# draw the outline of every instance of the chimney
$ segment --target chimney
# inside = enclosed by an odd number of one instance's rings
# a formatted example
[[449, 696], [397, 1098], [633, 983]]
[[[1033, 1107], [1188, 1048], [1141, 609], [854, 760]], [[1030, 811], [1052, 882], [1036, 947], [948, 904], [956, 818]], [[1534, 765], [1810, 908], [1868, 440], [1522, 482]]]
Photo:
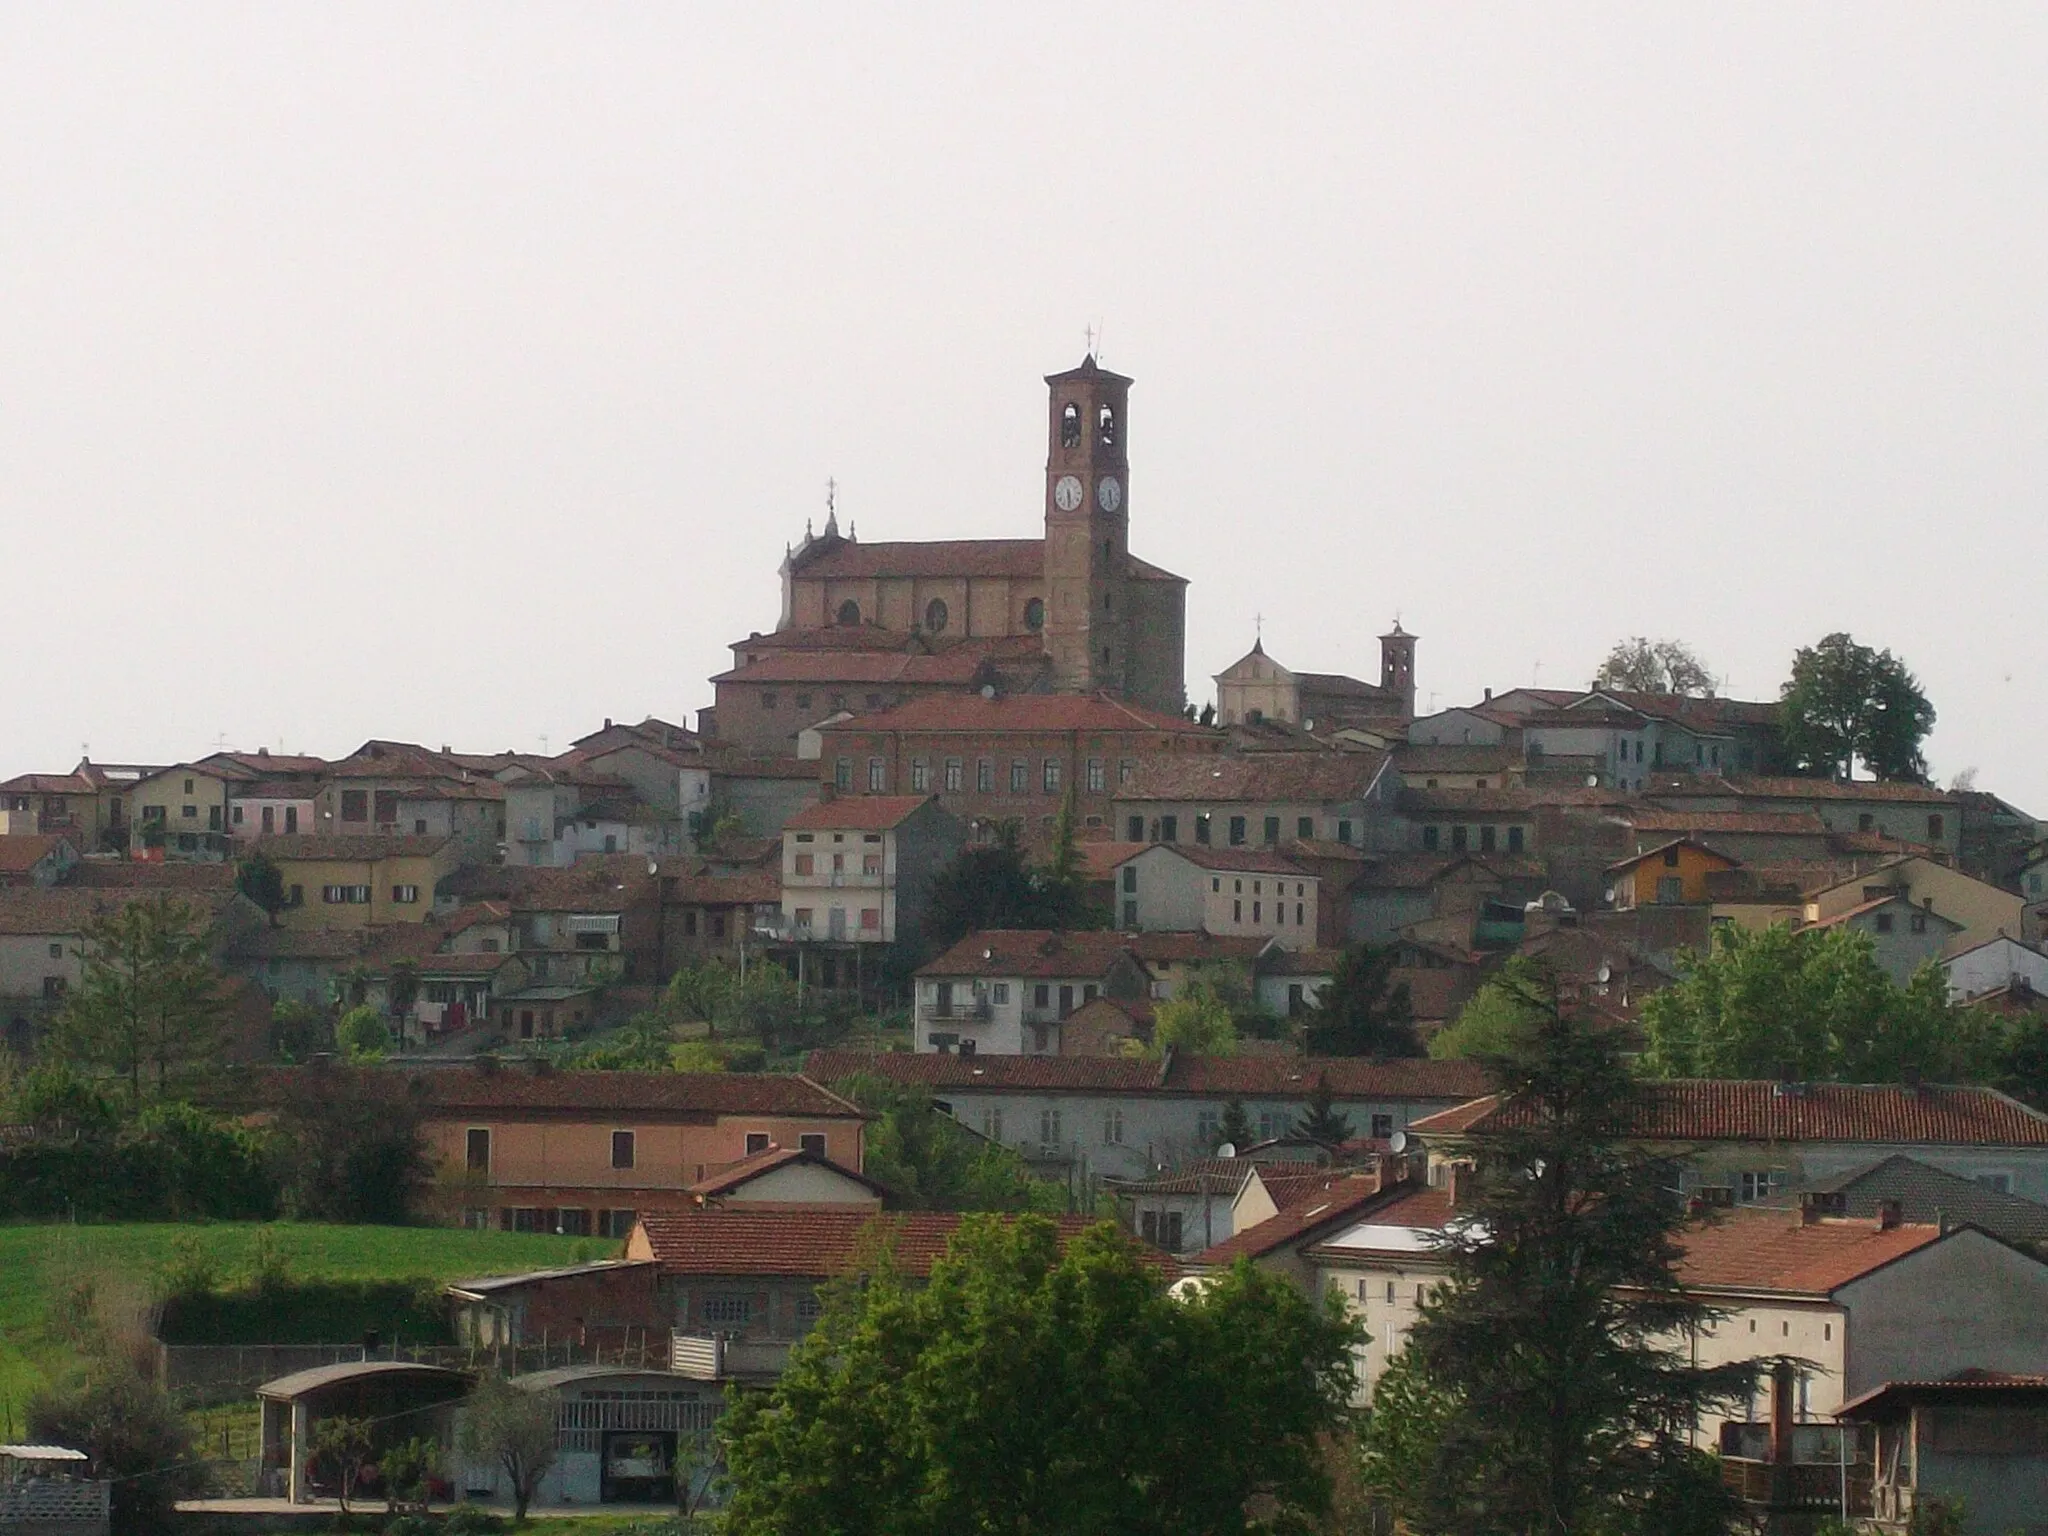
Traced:
[[1792, 1459], [1793, 1404], [1794, 1368], [1790, 1360], [1781, 1358], [1772, 1364], [1770, 1387], [1770, 1460], [1776, 1464], [1788, 1464]]
[[1799, 1207], [1799, 1218], [1801, 1227], [1815, 1225], [1820, 1221], [1823, 1213], [1820, 1203], [1810, 1191], [1801, 1196]]
[[1900, 1226], [1903, 1218], [1902, 1202], [1895, 1198], [1884, 1198], [1877, 1202], [1876, 1226], [1878, 1231], [1890, 1231]]
[[1493, 690], [1489, 687], [1484, 688], [1484, 697], [1483, 701], [1490, 702], [1493, 696]]
[[603, 721], [603, 729], [608, 731], [613, 728], [613, 721], [611, 717], [605, 717]]

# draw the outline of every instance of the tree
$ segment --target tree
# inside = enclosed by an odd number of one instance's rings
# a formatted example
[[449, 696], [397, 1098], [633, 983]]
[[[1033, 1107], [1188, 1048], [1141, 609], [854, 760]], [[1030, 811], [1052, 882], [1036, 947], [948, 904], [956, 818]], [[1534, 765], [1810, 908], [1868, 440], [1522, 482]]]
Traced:
[[1397, 947], [1360, 944], [1346, 949], [1329, 984], [1318, 994], [1304, 1027], [1305, 1047], [1311, 1055], [1390, 1057], [1412, 1057], [1424, 1054], [1413, 1030], [1413, 1012], [1407, 983], [1393, 981], [1392, 974], [1398, 955]]
[[1464, 1005], [1452, 1022], [1430, 1038], [1427, 1053], [1434, 1059], [1484, 1058], [1510, 1054], [1515, 1043], [1531, 1029], [1540, 1014], [1525, 1001], [1530, 995], [1529, 987], [1538, 975], [1535, 965], [1525, 956], [1510, 957], [1497, 976], [1482, 985]]
[[1669, 639], [1651, 640], [1638, 635], [1615, 643], [1590, 683], [1593, 688], [1660, 694], [1702, 696], [1712, 692], [1715, 680], [1705, 663], [1684, 643]]
[[442, 1473], [442, 1457], [438, 1441], [429, 1436], [417, 1436], [386, 1450], [378, 1460], [377, 1467], [387, 1501], [387, 1512], [395, 1515], [404, 1510], [424, 1515], [428, 1507], [432, 1480]]
[[272, 927], [276, 926], [278, 914], [290, 904], [281, 870], [278, 865], [259, 849], [237, 863], [235, 882], [237, 891], [265, 913]]
[[1078, 1235], [1062, 1251], [1054, 1226], [1041, 1217], [966, 1221], [922, 1288], [906, 1283], [880, 1253], [860, 1273], [830, 1288], [824, 1317], [795, 1351], [773, 1390], [739, 1397], [719, 1425], [733, 1488], [726, 1529], [733, 1535], [948, 1536], [961, 1531], [1047, 1536], [1250, 1531], [1246, 1502], [1256, 1497], [1272, 1511], [1264, 1529], [1293, 1529], [1320, 1511], [1328, 1492], [1316, 1435], [1340, 1422], [1351, 1387], [1355, 1330], [1334, 1298], [1310, 1300], [1286, 1281], [1243, 1264], [1177, 1301], [1127, 1238], [1105, 1224]]
[[1066, 1186], [1032, 1176], [1022, 1159], [1008, 1147], [973, 1135], [950, 1115], [938, 1110], [927, 1090], [864, 1074], [835, 1083], [833, 1088], [876, 1118], [864, 1133], [863, 1172], [886, 1188], [891, 1208], [960, 1211], [1038, 1211], [1059, 1215], [1069, 1208]]
[[556, 1455], [556, 1414], [547, 1394], [524, 1391], [496, 1373], [485, 1373], [467, 1398], [460, 1436], [460, 1448], [473, 1462], [494, 1463], [503, 1470], [512, 1491], [516, 1521], [523, 1524], [532, 1497]]
[[227, 1028], [224, 983], [212, 964], [200, 911], [161, 892], [96, 913], [83, 924], [81, 943], [82, 976], [79, 987], [68, 996], [56, 1020], [56, 1043], [63, 1060], [128, 1078], [131, 1106], [140, 1106], [144, 1073], [153, 1074], [157, 1093], [164, 1093], [173, 1075], [214, 1057]]
[[351, 1500], [364, 1473], [374, 1465], [374, 1421], [369, 1418], [335, 1415], [316, 1421], [312, 1426], [309, 1445], [312, 1460], [324, 1463], [335, 1479], [340, 1510], [344, 1516], [348, 1514]]
[[1870, 936], [1843, 927], [1796, 932], [1783, 925], [1748, 931], [1725, 925], [1716, 928], [1709, 950], [1680, 954], [1678, 981], [1646, 998], [1642, 1011], [1647, 1046], [1642, 1067], [1655, 1076], [1866, 1082], [1986, 1081], [2000, 1071], [2004, 1032], [1990, 1014], [1951, 1006], [1940, 969], [1930, 964], [1901, 988], [1878, 965]]
[[270, 1035], [271, 1052], [279, 1061], [290, 1063], [303, 1062], [318, 1052], [333, 1047], [332, 1030], [324, 1013], [310, 1005], [289, 999], [280, 999], [273, 1005]]
[[1306, 1111], [1295, 1127], [1297, 1135], [1332, 1146], [1338, 1146], [1351, 1139], [1352, 1129], [1348, 1117], [1336, 1111], [1334, 1105], [1335, 1095], [1326, 1073], [1319, 1073], [1309, 1095]]
[[1155, 1005], [1151, 1054], [1161, 1057], [1169, 1048], [1182, 1055], [1221, 1056], [1236, 1055], [1239, 1036], [1228, 1005], [1206, 978], [1196, 976], [1184, 982], [1173, 999]]
[[66, 1386], [37, 1393], [27, 1404], [26, 1427], [30, 1440], [81, 1449], [88, 1455], [90, 1475], [112, 1481], [112, 1529], [119, 1531], [161, 1531], [175, 1528], [174, 1504], [180, 1498], [196, 1496], [206, 1488], [205, 1466], [195, 1459], [191, 1431], [180, 1410], [160, 1387], [137, 1371], [129, 1361], [98, 1352], [80, 1379]]
[[1660, 1536], [1669, 1531], [1726, 1530], [1732, 1509], [1708, 1461], [1689, 1447], [1701, 1411], [1741, 1400], [1754, 1386], [1751, 1366], [1697, 1367], [1684, 1341], [1712, 1315], [1680, 1289], [1678, 1236], [1691, 1217], [1667, 1192], [1674, 1170], [1627, 1139], [1639, 1095], [1611, 1035], [1563, 1012], [1547, 977], [1522, 986], [1539, 1023], [1491, 1066], [1503, 1102], [1494, 1127], [1472, 1134], [1467, 1219], [1450, 1224], [1443, 1246], [1446, 1280], [1423, 1304], [1406, 1346], [1414, 1365], [1392, 1376], [1385, 1420], [1375, 1411], [1366, 1456], [1398, 1518], [1420, 1536], [1533, 1536], [1537, 1533], [1598, 1532], [1605, 1536]]
[[988, 929], [1093, 929], [1107, 926], [1109, 913], [1090, 900], [1075, 841], [1072, 794], [1071, 790], [1056, 819], [1049, 864], [1034, 869], [1023, 854], [1020, 825], [1012, 820], [996, 824], [993, 841], [964, 848], [934, 876], [927, 897], [921, 937], [925, 951], [936, 954], [973, 932]]
[[1796, 652], [1780, 703], [1782, 741], [1791, 766], [1800, 774], [1849, 780], [1859, 760], [1877, 779], [1926, 783], [1927, 766], [1920, 749], [1937, 716], [1910, 670], [1890, 652], [1857, 644], [1849, 634], [1838, 632]]
[[362, 1004], [344, 1013], [335, 1026], [336, 1041], [349, 1061], [355, 1063], [373, 1062], [381, 1059], [391, 1048], [392, 1038], [383, 1014], [372, 1005]]
[[379, 1072], [313, 1071], [295, 1077], [279, 1106], [274, 1147], [281, 1202], [286, 1214], [296, 1219], [392, 1225], [406, 1224], [419, 1194], [434, 1174], [421, 1134], [421, 1100], [402, 1082]]
[[1227, 1143], [1241, 1151], [1255, 1141], [1254, 1129], [1243, 1101], [1239, 1098], [1233, 1097], [1225, 1102], [1218, 1130], [1219, 1145]]

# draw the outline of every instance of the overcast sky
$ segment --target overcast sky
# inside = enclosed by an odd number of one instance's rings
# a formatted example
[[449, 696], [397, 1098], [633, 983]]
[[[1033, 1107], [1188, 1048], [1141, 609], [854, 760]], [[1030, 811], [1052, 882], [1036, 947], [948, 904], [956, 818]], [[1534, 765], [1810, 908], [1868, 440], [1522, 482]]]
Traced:
[[2028, 6], [1052, 6], [94, 6], [64, 2], [0, 10], [0, 555], [8, 571], [0, 773], [198, 755], [219, 740], [340, 754], [372, 734], [478, 750], [555, 748], [610, 717], [692, 720], [732, 641], [777, 620], [777, 565], [834, 478], [863, 539], [1035, 535], [1042, 525], [1043, 375], [1076, 363], [1095, 322], [1107, 364], [1131, 376], [1131, 546], [1191, 580], [1188, 670], [1196, 698], [1254, 636], [1289, 666], [1374, 674], [1377, 635], [1396, 614], [1419, 635], [1419, 702], [1441, 706], [1520, 684], [1583, 685], [1612, 641], [1636, 632], [1690, 641], [1736, 695], [1774, 698], [1795, 647], [1840, 628], [1901, 655], [1940, 710], [1930, 761], [2048, 815], [2042, 500], [2048, 481], [2048, 13]]

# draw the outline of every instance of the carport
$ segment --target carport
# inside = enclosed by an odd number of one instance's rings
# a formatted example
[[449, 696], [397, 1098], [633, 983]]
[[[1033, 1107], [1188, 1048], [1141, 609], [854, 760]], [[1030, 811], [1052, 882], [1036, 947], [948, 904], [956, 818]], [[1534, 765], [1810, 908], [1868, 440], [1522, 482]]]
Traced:
[[472, 1385], [469, 1373], [437, 1365], [399, 1361], [361, 1361], [318, 1367], [288, 1375], [260, 1385], [262, 1467], [267, 1487], [283, 1481], [285, 1494], [292, 1503], [309, 1502], [315, 1492], [309, 1466], [313, 1428], [321, 1420], [341, 1416], [370, 1419], [378, 1448], [429, 1435], [446, 1449], [451, 1443], [454, 1410]]

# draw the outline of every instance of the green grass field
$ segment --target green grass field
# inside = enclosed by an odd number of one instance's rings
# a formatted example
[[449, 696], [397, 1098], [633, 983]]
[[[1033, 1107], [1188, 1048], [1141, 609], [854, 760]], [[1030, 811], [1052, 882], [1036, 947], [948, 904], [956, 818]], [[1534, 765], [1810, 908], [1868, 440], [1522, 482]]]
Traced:
[[179, 1256], [182, 1240], [199, 1246], [224, 1284], [233, 1284], [252, 1272], [263, 1233], [296, 1280], [453, 1280], [609, 1257], [619, 1248], [612, 1240], [431, 1228], [356, 1227], [287, 1223], [82, 1225], [46, 1224], [0, 1226], [0, 1439], [21, 1431], [21, 1407], [30, 1393], [65, 1363], [65, 1346], [45, 1328], [50, 1302], [69, 1276], [118, 1277], [147, 1294]]

